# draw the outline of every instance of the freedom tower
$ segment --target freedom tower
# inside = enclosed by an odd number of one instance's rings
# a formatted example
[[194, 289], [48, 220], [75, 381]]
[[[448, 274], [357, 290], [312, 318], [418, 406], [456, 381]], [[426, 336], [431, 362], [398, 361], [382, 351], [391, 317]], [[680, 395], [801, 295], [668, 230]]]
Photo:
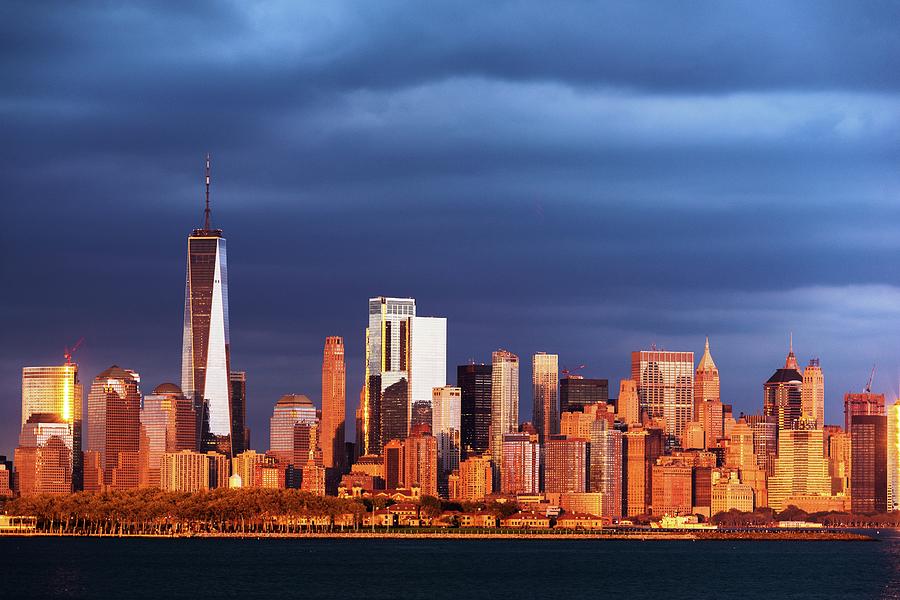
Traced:
[[213, 450], [232, 455], [232, 425], [230, 399], [230, 358], [226, 242], [220, 229], [212, 229], [210, 219], [210, 158], [207, 154], [205, 183], [206, 189], [205, 219], [203, 228], [193, 230], [188, 239], [183, 338], [182, 377], [182, 390], [186, 396], [192, 398], [197, 408], [200, 445], [201, 451]]

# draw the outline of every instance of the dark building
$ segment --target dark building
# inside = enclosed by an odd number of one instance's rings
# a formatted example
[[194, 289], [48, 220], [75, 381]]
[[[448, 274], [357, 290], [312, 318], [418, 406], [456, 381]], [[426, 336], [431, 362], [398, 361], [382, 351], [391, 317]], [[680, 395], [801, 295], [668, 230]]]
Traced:
[[609, 399], [609, 385], [607, 379], [589, 379], [576, 375], [570, 375], [560, 380], [560, 414], [564, 412], [583, 412], [584, 406], [589, 404], [608, 403]]
[[232, 431], [232, 451], [234, 455], [240, 454], [249, 448], [249, 432], [246, 427], [246, 372], [242, 371], [232, 371], [230, 374], [230, 384]]
[[481, 455], [489, 449], [492, 399], [492, 365], [478, 364], [468, 364], [457, 366], [457, 385], [461, 390], [460, 408], [461, 412], [461, 451], [462, 459], [472, 455]]
[[851, 439], [851, 488], [852, 512], [859, 513], [887, 512], [887, 418], [883, 415], [854, 415], [851, 419], [850, 431]]
[[885, 395], [868, 392], [863, 393], [847, 393], [844, 397], [845, 425], [845, 431], [850, 431], [851, 423], [852, 416], [875, 415], [885, 415]]
[[408, 436], [409, 420], [409, 388], [407, 379], [403, 379], [385, 388], [381, 398], [381, 406], [380, 413], [381, 427], [380, 444], [382, 448], [388, 441], [395, 439], [402, 440]]
[[712, 475], [712, 467], [694, 467], [692, 471], [692, 505], [698, 507], [711, 507]]
[[774, 417], [777, 432], [789, 429], [793, 429], [796, 421], [802, 416], [802, 376], [798, 368], [796, 358], [791, 347], [785, 362], [784, 368], [778, 369], [764, 385], [764, 416]]

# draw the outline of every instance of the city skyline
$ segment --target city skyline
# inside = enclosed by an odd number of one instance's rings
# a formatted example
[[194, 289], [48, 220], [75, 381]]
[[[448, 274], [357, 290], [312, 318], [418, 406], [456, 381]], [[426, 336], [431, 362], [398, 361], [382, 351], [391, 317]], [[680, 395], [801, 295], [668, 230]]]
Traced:
[[[782, 361], [791, 330], [800, 367], [818, 356], [824, 374], [826, 423], [840, 423], [842, 394], [863, 389], [873, 363], [879, 364], [873, 390], [894, 398], [900, 376], [900, 271], [896, 264], [900, 182], [896, 162], [900, 79], [889, 58], [897, 54], [896, 7], [835, 4], [800, 9], [765, 3], [725, 10], [715, 4], [644, 9], [599, 4], [549, 16], [537, 3], [514, 7], [418, 10], [402, 3], [373, 7], [269, 7], [254, 14], [239, 7], [199, 9], [174, 5], [114, 12], [83, 5], [57, 5], [52, 13], [24, 3], [0, 27], [15, 49], [1, 67], [8, 150], [0, 164], [5, 213], [0, 232], [3, 343], [0, 349], [0, 452], [10, 454], [18, 436], [21, 366], [61, 365], [63, 348], [85, 338], [75, 357], [83, 384], [115, 363], [140, 371], [147, 391], [164, 382], [180, 383], [185, 233], [203, 225], [202, 157], [211, 152], [215, 168], [214, 223], [228, 234], [231, 369], [247, 373], [247, 417], [254, 448], [262, 447], [272, 406], [283, 394], [300, 393], [320, 403], [321, 343], [331, 334], [346, 340], [348, 440], [365, 363], [362, 302], [380, 294], [408, 297], [447, 320], [447, 383], [469, 357], [488, 364], [492, 351], [505, 347], [520, 357], [520, 418], [531, 418], [529, 360], [538, 350], [559, 355], [560, 369], [585, 364], [584, 376], [608, 379], [613, 392], [629, 372], [628, 353], [652, 346], [699, 355], [709, 334], [721, 377], [721, 398], [738, 412], [757, 412], [764, 382]], [[392, 268], [372, 268], [373, 253], [384, 256]], [[436, 42], [409, 53], [423, 37]]]

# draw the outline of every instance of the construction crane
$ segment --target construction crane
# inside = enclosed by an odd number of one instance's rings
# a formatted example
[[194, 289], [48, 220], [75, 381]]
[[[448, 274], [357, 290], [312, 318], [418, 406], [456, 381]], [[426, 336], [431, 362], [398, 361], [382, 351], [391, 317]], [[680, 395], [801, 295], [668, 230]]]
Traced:
[[873, 367], [865, 387], [865, 393], [871, 393], [872, 386], [874, 378], [876, 372], [876, 368], [877, 364], [873, 363]]
[[72, 356], [76, 350], [80, 347], [84, 340], [84, 336], [75, 343], [71, 349], [66, 347], [64, 351], [64, 357], [67, 365], [72, 364]]
[[562, 376], [567, 377], [576, 373], [574, 372], [584, 369], [586, 365], [580, 365], [572, 369], [567, 368], [563, 368], [560, 372]]

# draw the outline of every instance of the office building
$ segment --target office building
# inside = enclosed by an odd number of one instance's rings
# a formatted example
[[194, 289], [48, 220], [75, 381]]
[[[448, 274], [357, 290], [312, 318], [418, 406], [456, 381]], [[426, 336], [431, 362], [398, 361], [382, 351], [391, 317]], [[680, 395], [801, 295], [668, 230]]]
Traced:
[[536, 494], [540, 492], [540, 446], [537, 434], [521, 433], [508, 433], [503, 435], [503, 449], [500, 473], [500, 492], [507, 495]]
[[489, 455], [482, 456], [472, 455], [460, 463], [459, 474], [455, 478], [455, 482], [450, 485], [450, 496], [451, 500], [463, 502], [483, 502], [487, 496], [491, 495], [494, 491], [492, 472], [492, 463]]
[[14, 452], [14, 460], [18, 494], [28, 496], [38, 494], [67, 494], [73, 491], [73, 439], [71, 421], [58, 414], [33, 412], [21, 429], [19, 443]]
[[343, 471], [344, 463], [346, 395], [346, 375], [344, 342], [341, 336], [330, 336], [326, 338], [323, 352], [322, 375], [322, 400], [321, 445], [323, 457], [323, 467]]
[[801, 413], [805, 417], [813, 420], [817, 429], [822, 429], [824, 425], [824, 377], [818, 358], [812, 358], [802, 373], [801, 406]]
[[885, 398], [884, 394], [876, 394], [867, 391], [863, 393], [848, 393], [844, 395], [845, 431], [849, 432], [851, 424], [852, 416], [885, 415]]
[[480, 455], [488, 451], [490, 444], [490, 431], [492, 408], [492, 365], [479, 364], [475, 363], [457, 366], [457, 386], [460, 390], [461, 420], [461, 458], [465, 458], [471, 454]]
[[437, 441], [430, 431], [430, 426], [420, 425], [415, 428], [403, 443], [404, 463], [404, 480], [407, 487], [418, 486], [423, 496], [439, 496], [438, 485], [438, 460]]
[[658, 464], [652, 466], [651, 488], [652, 492], [650, 513], [659, 516], [668, 515], [688, 515], [693, 514], [693, 467], [680, 463]]
[[591, 427], [589, 453], [589, 474], [588, 491], [602, 493], [602, 516], [617, 519], [621, 516], [623, 504], [623, 436], [621, 431], [610, 428], [605, 420], [600, 419], [594, 421]]
[[140, 377], [136, 372], [113, 365], [94, 378], [88, 397], [88, 450], [98, 454], [103, 478], [100, 489], [95, 491], [138, 488], [140, 481], [139, 453], [140, 449], [140, 408], [141, 404]]
[[154, 388], [153, 393], [144, 397], [140, 415], [141, 438], [140, 451], [146, 462], [146, 468], [141, 470], [140, 487], [160, 487], [160, 467], [162, 458], [165, 453], [197, 449], [195, 408], [192, 400], [185, 397], [177, 385], [170, 383], [163, 383]]
[[623, 500], [625, 516], [643, 515], [647, 513], [652, 499], [652, 468], [658, 457], [662, 454], [664, 447], [664, 435], [661, 429], [636, 426], [623, 434]]
[[188, 239], [183, 336], [182, 373], [181, 388], [184, 394], [200, 404], [202, 412], [201, 446], [206, 450], [216, 450], [231, 456], [232, 426], [230, 374], [231, 370], [230, 351], [228, 287], [226, 241], [221, 230], [212, 228], [209, 199], [210, 181], [210, 159], [206, 158], [206, 202], [204, 226], [192, 231]]
[[203, 453], [186, 450], [173, 453], [165, 453], [161, 461], [160, 473], [161, 487], [165, 491], [186, 492], [196, 492], [221, 487], [228, 487], [228, 457], [223, 454], [212, 452]]
[[852, 512], [857, 513], [882, 513], [887, 512], [888, 479], [887, 474], [887, 417], [883, 415], [852, 415], [850, 431], [851, 439], [851, 490]]
[[609, 383], [607, 379], [586, 378], [580, 375], [568, 374], [559, 380], [559, 414], [566, 412], [575, 412], [583, 410], [584, 406], [596, 404], [605, 404], [609, 402]]
[[621, 422], [629, 426], [641, 423], [641, 418], [640, 399], [637, 390], [637, 384], [634, 380], [628, 379], [624, 379], [620, 381], [619, 394], [617, 401], [617, 413]]
[[432, 392], [432, 430], [437, 442], [439, 469], [439, 487], [443, 497], [447, 497], [447, 483], [449, 475], [459, 468], [460, 456], [461, 398], [461, 388], [451, 386], [435, 387]]
[[57, 415], [71, 426], [72, 447], [72, 472], [69, 477], [75, 490], [83, 490], [83, 465], [82, 460], [83, 442], [82, 417], [83, 389], [79, 379], [78, 365], [72, 362], [68, 352], [66, 363], [58, 366], [23, 367], [22, 372], [22, 407], [20, 428], [26, 424], [31, 416], [36, 413]]
[[777, 369], [764, 385], [764, 415], [774, 418], [777, 434], [775, 443], [781, 443], [778, 439], [782, 431], [794, 428], [797, 421], [802, 415], [802, 376], [799, 371], [795, 355], [791, 346], [783, 368]]
[[893, 403], [888, 409], [887, 421], [888, 437], [886, 453], [887, 467], [887, 511], [893, 511], [900, 510], [900, 400]]
[[637, 382], [641, 408], [650, 418], [663, 419], [667, 447], [674, 447], [679, 443], [686, 423], [692, 419], [694, 408], [694, 363], [693, 352], [673, 352], [651, 350], [632, 352], [632, 379]]
[[242, 452], [249, 448], [249, 429], [246, 424], [246, 413], [247, 383], [245, 371], [231, 371], [229, 377], [231, 402], [232, 436], [232, 450], [233, 456]]
[[407, 431], [411, 431], [414, 425], [424, 423], [431, 425], [431, 417], [428, 413], [432, 400], [432, 389], [447, 385], [446, 372], [447, 318], [412, 316], [409, 326], [410, 346], [409, 388], [410, 420]]
[[[317, 424], [316, 408], [310, 399], [304, 395], [288, 394], [281, 397], [274, 406], [273, 413], [270, 419], [270, 433], [269, 452], [286, 464], [294, 464], [295, 452], [295, 433], [294, 428], [296, 424], [302, 423], [308, 426]], [[298, 467], [306, 462], [306, 457], [302, 456], [303, 462]]]
[[547, 493], [580, 493], [588, 491], [587, 487], [589, 475], [588, 470], [589, 463], [588, 456], [589, 440], [585, 439], [569, 438], [563, 435], [551, 435], [545, 442], [544, 486]]
[[542, 441], [546, 436], [559, 433], [559, 380], [558, 355], [539, 352], [533, 356], [532, 382], [533, 396], [533, 423]]
[[492, 353], [492, 386], [491, 435], [490, 451], [494, 464], [495, 485], [499, 478], [500, 466], [502, 465], [503, 439], [503, 434], [516, 432], [518, 425], [519, 383], [519, 358], [514, 354], [505, 350], [499, 350]]
[[824, 455], [824, 445], [823, 430], [815, 428], [815, 421], [801, 418], [797, 421], [795, 429], [788, 429], [779, 433], [779, 448], [775, 468], [775, 474], [768, 481], [769, 506], [778, 512], [787, 507], [787, 500], [792, 497], [809, 495], [830, 496], [831, 482], [828, 473], [828, 468]]

